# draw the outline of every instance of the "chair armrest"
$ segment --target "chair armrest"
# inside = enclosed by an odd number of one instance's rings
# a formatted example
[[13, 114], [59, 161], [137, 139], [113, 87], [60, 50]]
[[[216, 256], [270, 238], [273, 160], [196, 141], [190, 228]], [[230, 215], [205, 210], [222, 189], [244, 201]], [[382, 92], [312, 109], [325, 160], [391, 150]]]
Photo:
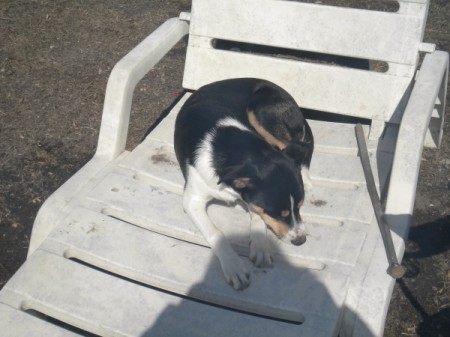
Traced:
[[401, 121], [395, 152], [390, 181], [386, 207], [387, 220], [391, 227], [400, 237], [404, 238], [407, 232], [413, 211], [418, 177], [424, 143], [431, 116], [438, 94], [443, 92], [441, 99], [441, 104], [445, 104], [445, 95], [447, 84], [449, 57], [447, 52], [437, 51], [432, 54], [426, 54]]
[[139, 81], [143, 78], [182, 37], [188, 34], [189, 27], [188, 23], [177, 18], [173, 18], [168, 20], [152, 33], [118, 62], [114, 67], [108, 80], [105, 96], [104, 105], [97, 149], [95, 156], [105, 157], [111, 161], [124, 151], [127, 138], [132, 98], [135, 87]]

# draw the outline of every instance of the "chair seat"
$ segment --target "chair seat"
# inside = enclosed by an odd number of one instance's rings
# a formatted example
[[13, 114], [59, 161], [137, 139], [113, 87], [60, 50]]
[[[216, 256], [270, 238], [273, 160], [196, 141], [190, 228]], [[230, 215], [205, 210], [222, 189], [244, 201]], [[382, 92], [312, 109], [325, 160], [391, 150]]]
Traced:
[[[217, 261], [200, 233], [182, 209], [183, 178], [173, 151], [173, 133], [176, 114], [189, 95], [185, 94], [171, 112], [135, 150], [124, 153], [90, 179], [87, 186], [69, 202], [71, 210], [4, 288], [0, 295], [0, 308], [9, 319], [0, 321], [10, 327], [37, 318], [31, 315], [17, 320], [14, 312], [24, 310], [42, 314], [94, 334], [112, 336], [166, 335], [171, 336], [226, 336], [247, 335], [270, 336], [335, 336], [341, 328], [342, 320], [351, 321], [362, 305], [369, 306], [377, 301], [377, 310], [387, 310], [393, 281], [384, 273], [387, 265], [357, 152], [354, 125], [310, 121], [316, 144], [311, 167], [313, 187], [307, 196], [301, 212], [309, 234], [306, 244], [298, 247], [285, 244], [270, 235], [275, 261], [274, 268], [258, 269], [249, 262], [249, 218], [242, 204], [227, 206], [216, 203], [207, 209], [216, 224], [222, 229], [251, 271], [252, 283], [248, 289], [237, 292], [227, 285]], [[375, 176], [381, 191], [388, 176], [393, 154], [392, 145], [397, 129], [388, 129], [383, 140], [368, 143]], [[374, 265], [370, 263], [376, 256], [378, 262]]]

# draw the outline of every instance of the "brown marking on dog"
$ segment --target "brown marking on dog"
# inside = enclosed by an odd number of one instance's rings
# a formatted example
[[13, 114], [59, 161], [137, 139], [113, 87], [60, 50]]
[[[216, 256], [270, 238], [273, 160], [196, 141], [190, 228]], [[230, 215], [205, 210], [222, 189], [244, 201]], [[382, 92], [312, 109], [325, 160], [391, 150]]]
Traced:
[[287, 234], [289, 230], [289, 226], [285, 223], [279, 220], [275, 219], [266, 213], [265, 213], [264, 209], [260, 207], [253, 204], [250, 204], [250, 209], [261, 217], [265, 224], [270, 227], [277, 237], [281, 239], [282, 238]]
[[281, 216], [284, 217], [285, 217], [289, 216], [290, 212], [289, 210], [284, 210], [281, 212]]
[[250, 124], [256, 131], [259, 134], [269, 143], [277, 147], [281, 150], [282, 150], [287, 146], [284, 143], [276, 138], [270, 133], [260, 124], [252, 110], [247, 110], [247, 116]]
[[259, 215], [264, 212], [264, 209], [254, 204], [250, 203], [249, 206], [250, 204], [250, 209], [254, 212]]
[[233, 180], [233, 187], [236, 189], [242, 189], [247, 187], [251, 187], [252, 185], [250, 178], [246, 177], [241, 177], [243, 178], [238, 178]]
[[279, 220], [273, 218], [266, 213], [263, 213], [260, 215], [266, 225], [270, 227], [277, 237], [281, 239], [281, 238], [285, 237], [289, 230], [289, 226], [285, 223]]

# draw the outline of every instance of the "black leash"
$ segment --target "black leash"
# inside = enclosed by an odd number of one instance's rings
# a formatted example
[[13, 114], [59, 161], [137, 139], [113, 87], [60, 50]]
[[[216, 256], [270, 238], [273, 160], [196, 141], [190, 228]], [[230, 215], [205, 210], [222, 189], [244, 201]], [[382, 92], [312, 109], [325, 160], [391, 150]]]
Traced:
[[362, 165], [367, 185], [368, 190], [375, 214], [382, 237], [389, 265], [387, 272], [389, 275], [396, 279], [402, 278], [405, 273], [405, 269], [399, 264], [393, 243], [389, 226], [385, 221], [379, 196], [378, 195], [370, 163], [369, 156], [365, 139], [364, 131], [361, 124], [357, 124], [355, 127], [357, 143], [358, 145], [360, 158]]

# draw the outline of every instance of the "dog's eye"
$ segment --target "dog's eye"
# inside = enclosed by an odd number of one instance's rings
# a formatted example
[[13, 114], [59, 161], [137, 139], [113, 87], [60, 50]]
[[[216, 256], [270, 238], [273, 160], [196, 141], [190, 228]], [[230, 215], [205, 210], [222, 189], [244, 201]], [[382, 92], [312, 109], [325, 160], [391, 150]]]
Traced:
[[290, 215], [290, 211], [288, 210], [284, 210], [281, 212], [281, 216], [284, 217], [286, 217]]

